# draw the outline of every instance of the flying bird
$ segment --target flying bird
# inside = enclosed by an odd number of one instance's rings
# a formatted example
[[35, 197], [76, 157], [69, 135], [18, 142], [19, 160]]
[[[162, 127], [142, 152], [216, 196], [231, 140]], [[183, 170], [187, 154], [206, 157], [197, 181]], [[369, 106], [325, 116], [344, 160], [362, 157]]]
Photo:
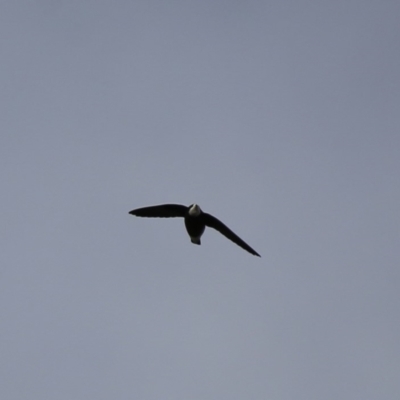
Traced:
[[180, 204], [165, 204], [140, 208], [130, 211], [129, 214], [139, 217], [153, 217], [160, 218], [183, 217], [187, 231], [193, 244], [201, 245], [201, 237], [205, 230], [206, 225], [218, 231], [236, 244], [255, 256], [262, 257], [253, 249], [224, 224], [212, 215], [203, 212], [197, 204], [193, 204], [188, 207]]

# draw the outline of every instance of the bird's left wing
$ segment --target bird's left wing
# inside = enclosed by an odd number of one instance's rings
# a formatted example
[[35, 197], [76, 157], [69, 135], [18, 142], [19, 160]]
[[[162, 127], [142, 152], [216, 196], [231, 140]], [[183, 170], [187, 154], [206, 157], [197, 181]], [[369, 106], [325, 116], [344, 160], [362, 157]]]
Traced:
[[224, 224], [219, 220], [210, 214], [204, 213], [204, 218], [206, 226], [210, 227], [215, 229], [242, 248], [246, 250], [250, 253], [256, 256], [261, 257], [259, 254], [240, 238], [231, 230]]
[[147, 207], [140, 208], [130, 211], [129, 214], [140, 217], [154, 217], [163, 218], [180, 217], [184, 217], [187, 207], [183, 205], [175, 204], [166, 204], [162, 205], [159, 205]]

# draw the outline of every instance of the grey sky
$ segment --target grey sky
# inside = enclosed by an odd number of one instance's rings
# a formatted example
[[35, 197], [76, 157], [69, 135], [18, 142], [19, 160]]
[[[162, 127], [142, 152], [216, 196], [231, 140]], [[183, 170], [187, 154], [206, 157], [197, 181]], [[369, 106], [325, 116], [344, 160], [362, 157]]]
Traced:
[[[400, 3], [396, 1], [167, 1], [56, 1], [3, 1], [0, 6], [1, 245], [0, 294], [0, 398], [10, 400], [164, 399], [379, 400], [400, 398], [400, 248], [400, 136]], [[201, 246], [191, 245], [181, 220], [135, 219], [127, 213], [133, 208], [167, 202], [194, 203], [218, 217], [263, 256], [255, 258], [210, 229], [205, 232]]]

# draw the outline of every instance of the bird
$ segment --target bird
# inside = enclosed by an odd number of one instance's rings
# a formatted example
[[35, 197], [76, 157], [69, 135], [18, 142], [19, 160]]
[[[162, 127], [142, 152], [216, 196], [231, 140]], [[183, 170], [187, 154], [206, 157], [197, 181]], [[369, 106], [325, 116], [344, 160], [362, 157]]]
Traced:
[[134, 209], [128, 213], [134, 216], [141, 217], [170, 218], [177, 217], [183, 217], [186, 229], [190, 237], [192, 244], [201, 245], [201, 237], [205, 230], [206, 226], [215, 229], [239, 246], [250, 253], [255, 256], [262, 257], [257, 252], [246, 243], [222, 222], [210, 214], [203, 212], [198, 204], [192, 204], [189, 206], [178, 204], [161, 204], [163, 205], [158, 205]]

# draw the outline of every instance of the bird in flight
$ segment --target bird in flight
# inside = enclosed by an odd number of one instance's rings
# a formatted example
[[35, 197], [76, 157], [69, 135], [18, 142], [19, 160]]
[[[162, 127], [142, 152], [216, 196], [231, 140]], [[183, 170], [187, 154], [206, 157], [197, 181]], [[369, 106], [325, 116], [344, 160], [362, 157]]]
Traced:
[[140, 208], [130, 211], [129, 214], [139, 217], [172, 218], [170, 217], [183, 217], [187, 231], [193, 244], [201, 245], [201, 237], [204, 232], [206, 226], [210, 227], [218, 231], [243, 249], [256, 256], [262, 257], [253, 249], [224, 224], [212, 215], [203, 212], [197, 204], [193, 204], [188, 207], [180, 204], [162, 204], [164, 205], [159, 205]]

